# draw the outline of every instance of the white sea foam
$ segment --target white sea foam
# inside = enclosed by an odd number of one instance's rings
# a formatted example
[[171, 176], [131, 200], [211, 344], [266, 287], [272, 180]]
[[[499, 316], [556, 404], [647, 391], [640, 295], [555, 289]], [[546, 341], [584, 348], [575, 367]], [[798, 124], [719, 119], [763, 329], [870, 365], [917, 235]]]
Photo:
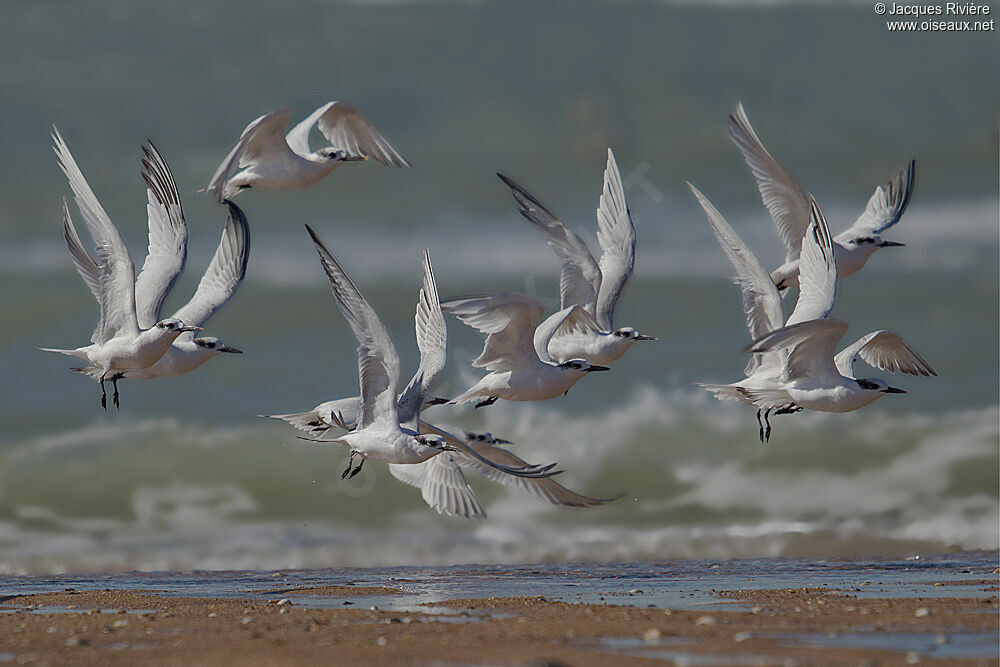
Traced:
[[[272, 467], [265, 481], [255, 471], [262, 457], [274, 457], [282, 426], [264, 423], [242, 428], [210, 428], [168, 420], [122, 422], [16, 444], [1, 460], [0, 505], [11, 509], [0, 522], [0, 572], [106, 569], [219, 569], [580, 560], [628, 560], [678, 557], [713, 558], [799, 554], [837, 555], [998, 547], [997, 491], [982, 484], [980, 470], [997, 464], [999, 407], [937, 415], [887, 414], [873, 407], [858, 415], [797, 415], [780, 421], [780, 435], [765, 448], [756, 441], [756, 423], [744, 406], [723, 406], [693, 391], [642, 389], [595, 414], [570, 416], [547, 405], [500, 406], [473, 415], [464, 425], [491, 431], [515, 441], [514, 450], [533, 462], [557, 461], [568, 470], [558, 480], [581, 492], [601, 496], [628, 493], [609, 506], [587, 510], [554, 508], [511, 490], [472, 480], [487, 501], [488, 521], [469, 524], [433, 514], [414, 490], [395, 481], [377, 463], [366, 466], [368, 485], [359, 498], [334, 479], [342, 464], [342, 451], [326, 448], [283, 449], [290, 466]], [[25, 479], [52, 474], [79, 481], [42, 499], [17, 495]], [[73, 500], [88, 484], [125, 488], [125, 506], [113, 497], [81, 514]], [[136, 481], [128, 477], [135, 461], [158, 460], [165, 471]], [[297, 501], [301, 486], [317, 479], [313, 497]], [[273, 507], [276, 488], [281, 498], [281, 511]], [[364, 493], [379, 494], [374, 506]]]

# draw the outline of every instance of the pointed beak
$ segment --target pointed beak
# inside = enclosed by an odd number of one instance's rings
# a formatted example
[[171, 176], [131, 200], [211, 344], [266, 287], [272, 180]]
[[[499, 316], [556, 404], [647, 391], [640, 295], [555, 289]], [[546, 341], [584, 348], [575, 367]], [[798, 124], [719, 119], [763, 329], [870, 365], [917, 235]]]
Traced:
[[193, 326], [189, 326], [185, 325], [177, 329], [181, 332], [187, 332], [200, 331], [204, 330], [203, 327]]
[[220, 350], [220, 352], [226, 353], [243, 354], [242, 350], [235, 348], [227, 346], [223, 346]]
[[635, 340], [641, 341], [652, 340], [659, 340], [658, 337], [646, 335], [644, 334], [638, 334], [635, 338]]
[[600, 371], [606, 371], [610, 370], [610, 368], [606, 366], [599, 366], [595, 365], [587, 369], [587, 372]]
[[908, 393], [904, 390], [892, 387], [888, 387], [883, 393], [905, 394]]
[[903, 243], [895, 242], [891, 241], [882, 241], [878, 247], [903, 247], [906, 245]]

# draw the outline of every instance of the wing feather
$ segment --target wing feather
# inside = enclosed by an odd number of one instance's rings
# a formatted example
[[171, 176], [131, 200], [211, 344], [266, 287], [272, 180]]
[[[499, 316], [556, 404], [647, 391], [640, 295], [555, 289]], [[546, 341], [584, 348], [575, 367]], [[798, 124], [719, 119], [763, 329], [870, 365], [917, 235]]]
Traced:
[[173, 315], [185, 323], [194, 326], [203, 326], [214, 313], [230, 299], [246, 274], [250, 250], [250, 230], [245, 214], [237, 205], [227, 200], [227, 221], [218, 247], [192, 298]]
[[601, 285], [601, 269], [584, 242], [576, 233], [570, 230], [548, 209], [533, 196], [515, 182], [498, 172], [497, 176], [510, 188], [519, 208], [520, 214], [539, 229], [546, 236], [546, 241], [562, 262], [560, 277], [560, 308], [578, 305], [592, 313], [596, 314], [598, 295]]
[[169, 292], [184, 269], [187, 249], [187, 228], [176, 182], [167, 164], [156, 146], [150, 141], [148, 146], [143, 146], [143, 169], [142, 176], [147, 185], [148, 253], [135, 283], [137, 318], [140, 328], [149, 328], [161, 319], [161, 310]]
[[776, 330], [751, 344], [747, 350], [753, 352], [768, 352], [780, 349], [788, 349], [789, 353], [785, 359], [781, 380], [786, 383], [810, 377], [819, 377], [835, 375], [839, 372], [834, 360], [835, 348], [848, 328], [846, 322], [830, 319], [816, 319], [784, 327]]
[[64, 231], [64, 238], [77, 270], [83, 280], [98, 301], [101, 302], [100, 288], [101, 282], [100, 269], [84, 248], [72, 220], [66, 199], [63, 197]]
[[597, 235], [599, 243], [603, 250], [599, 265], [601, 276], [594, 315], [605, 331], [612, 331], [614, 327], [614, 309], [623, 290], [633, 271], [636, 240], [635, 230], [628, 207], [618, 167], [611, 149], [609, 147], [602, 194], [597, 211], [598, 230]]
[[802, 239], [810, 222], [810, 207], [806, 194], [764, 147], [750, 124], [742, 103], [738, 103], [736, 111], [729, 118], [729, 135], [741, 152], [756, 181], [763, 203], [768, 210], [777, 229], [778, 235], [786, 249], [786, 264], [799, 256]]
[[877, 369], [890, 372], [898, 371], [905, 374], [929, 376], [938, 376], [935, 370], [896, 333], [890, 330], [880, 330], [866, 335], [836, 355], [835, 363], [842, 376], [854, 378], [854, 363], [859, 359]]
[[136, 315], [135, 296], [135, 271], [128, 250], [117, 229], [88, 184], [58, 130], [54, 126], [52, 135], [54, 147], [60, 166], [68, 181], [83, 219], [95, 244], [96, 263], [99, 268], [100, 281], [99, 298], [101, 318], [91, 340], [96, 344], [102, 344], [119, 335], [137, 335], [139, 331]]
[[446, 515], [470, 519], [485, 519], [487, 515], [478, 496], [468, 483], [460, 467], [448, 453], [442, 453], [418, 464], [390, 464], [389, 469], [391, 474], [399, 480], [420, 489], [424, 501], [432, 508], [438, 512]]
[[[738, 281], [741, 287], [743, 308], [746, 318], [746, 325], [753, 341], [783, 326], [783, 313], [780, 295], [769, 273], [719, 212], [696, 187], [689, 183], [687, 184], [706, 213], [713, 231], [720, 245], [736, 271]], [[748, 377], [756, 371], [764, 361], [762, 355], [755, 354], [748, 363], [744, 372]]]
[[317, 236], [312, 228], [306, 225], [330, 282], [337, 305], [353, 332], [358, 343], [359, 380], [362, 403], [362, 414], [358, 429], [366, 428], [377, 422], [388, 429], [399, 428], [396, 403], [401, 364], [396, 350], [385, 326], [345, 271]]
[[799, 279], [800, 291], [796, 305], [785, 325], [790, 325], [811, 320], [826, 318], [834, 308], [837, 288], [837, 269], [834, 251], [834, 243], [825, 219], [814, 199], [810, 195], [810, 225], [802, 242]]
[[[574, 492], [559, 484], [550, 478], [528, 478], [513, 476], [505, 473], [463, 453], [454, 453], [453, 456], [460, 466], [474, 469], [491, 481], [513, 487], [538, 499], [555, 505], [581, 507], [586, 507], [604, 504], [609, 500], [591, 498]], [[484, 457], [492, 461], [515, 468], [528, 465], [527, 463], [506, 449], [487, 443], [467, 442], [468, 446]]]
[[213, 192], [220, 203], [234, 195], [236, 191], [227, 187], [228, 182], [241, 169], [261, 158], [271, 162], [283, 162], [294, 161], [296, 155], [285, 141], [285, 129], [293, 113], [293, 109], [287, 108], [266, 114], [254, 120], [245, 128], [236, 144], [227, 155], [217, 169], [205, 190]]
[[462, 322], [487, 335], [483, 351], [477, 359], [472, 362], [473, 366], [493, 371], [503, 371], [524, 366], [525, 361], [537, 356], [534, 345], [535, 330], [542, 321], [544, 306], [532, 298], [518, 294], [505, 293], [494, 295], [477, 295], [447, 299], [441, 303], [442, 310], [456, 316]]
[[342, 150], [348, 157], [373, 160], [389, 166], [406, 167], [412, 166], [388, 141], [382, 134], [353, 107], [339, 102], [331, 102], [322, 106], [293, 129], [288, 140], [296, 146], [296, 150], [304, 149], [308, 154], [309, 144], [308, 138], [313, 125], [317, 126], [333, 147]]
[[419, 293], [415, 317], [415, 326], [417, 346], [420, 352], [420, 361], [418, 370], [402, 393], [398, 405], [400, 423], [408, 424], [416, 418], [420, 411], [426, 396], [444, 371], [447, 359], [447, 332], [431, 264], [429, 251], [425, 249], [423, 257], [423, 285]]
[[915, 180], [915, 160], [911, 160], [905, 168], [899, 172], [883, 186], [877, 187], [868, 202], [865, 209], [852, 226], [837, 236], [835, 240], [844, 244], [863, 238], [878, 237], [882, 232], [896, 224], [904, 213], [912, 196]]

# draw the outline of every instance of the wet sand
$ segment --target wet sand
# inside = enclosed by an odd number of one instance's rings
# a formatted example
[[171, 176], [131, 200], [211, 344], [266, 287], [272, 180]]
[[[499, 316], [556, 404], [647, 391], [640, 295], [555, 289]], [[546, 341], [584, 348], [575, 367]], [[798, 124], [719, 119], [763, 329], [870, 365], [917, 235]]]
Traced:
[[[78, 591], [8, 596], [0, 604], [0, 659], [18, 664], [115, 665], [119, 664], [184, 665], [388, 664], [605, 665], [617, 660], [640, 665], [669, 661], [691, 664], [998, 664], [997, 654], [980, 651], [964, 658], [954, 642], [995, 642], [998, 624], [997, 579], [971, 578], [947, 584], [979, 588], [976, 597], [912, 598], [856, 597], [855, 591], [808, 588], [716, 592], [720, 609], [693, 611], [631, 606], [628, 594], [596, 604], [550, 601], [541, 596], [454, 600], [424, 604], [406, 611], [373, 609], [364, 601], [367, 595], [382, 600], [407, 592], [387, 587], [341, 586], [274, 588], [268, 600], [173, 597], [151, 591]], [[306, 600], [322, 600], [324, 608], [307, 607]], [[901, 637], [893, 651], [884, 647]], [[931, 638], [929, 648], [917, 640]]]

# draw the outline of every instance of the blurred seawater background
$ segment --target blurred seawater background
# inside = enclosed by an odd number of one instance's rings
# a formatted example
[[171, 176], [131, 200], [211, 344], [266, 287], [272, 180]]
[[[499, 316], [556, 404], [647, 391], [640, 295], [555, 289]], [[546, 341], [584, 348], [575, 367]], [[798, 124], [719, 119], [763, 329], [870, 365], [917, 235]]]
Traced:
[[[188, 6], [102, 0], [84, 6], [45, 1], [4, 5], [0, 39], [16, 57], [0, 60], [0, 281], [0, 368], [0, 571], [221, 568], [791, 555], [889, 554], [998, 547], [998, 511], [998, 90], [985, 76], [998, 51], [996, 33], [889, 33], [868, 4], [766, 3], [749, 7], [710, 2], [299, 2], [281, 9], [257, 0]], [[442, 297], [483, 290], [526, 291], [555, 304], [559, 263], [537, 233], [521, 219], [495, 170], [521, 182], [596, 247], [594, 215], [607, 146], [615, 150], [639, 233], [636, 273], [619, 306], [618, 319], [662, 339], [632, 350], [608, 373], [582, 381], [564, 398], [540, 404], [498, 404], [482, 411], [436, 407], [436, 420], [502, 435], [529, 461], [560, 461], [563, 483], [593, 496], [625, 495], [607, 507], [584, 511], [553, 508], [472, 479], [491, 515], [478, 525], [438, 516], [376, 463], [349, 484], [340, 480], [347, 452], [298, 440], [290, 428], [255, 415], [304, 410], [326, 399], [358, 392], [353, 338], [336, 309], [302, 224], [314, 225], [390, 328], [408, 374], [417, 364], [412, 328], [422, 248], [430, 248]], [[225, 213], [200, 189], [249, 120], [280, 107], [294, 106], [297, 120], [331, 98], [356, 105], [415, 166], [411, 171], [350, 164], [314, 187], [296, 192], [252, 191], [238, 197], [253, 227], [253, 252], [246, 282], [208, 330], [247, 353], [214, 360], [191, 376], [122, 384], [122, 411], [102, 413], [97, 385], [66, 370], [73, 363], [33, 348], [84, 344], [98, 313], [61, 244], [60, 198], [70, 193], [49, 149], [49, 128], [56, 123], [139, 263], [145, 252], [145, 209], [138, 148], [148, 136], [162, 149], [180, 184], [190, 228], [188, 272], [174, 289], [168, 309], [189, 298], [218, 241]], [[841, 282], [836, 315], [852, 324], [845, 344], [876, 328], [896, 329], [938, 370], [939, 378], [890, 377], [908, 391], [851, 414], [778, 416], [770, 445], [760, 446], [751, 408], [716, 402], [692, 383], [740, 378], [747, 336], [730, 268], [683, 181], [699, 186], [767, 265], [778, 265], [784, 254], [746, 168], [726, 134], [726, 116], [741, 99], [767, 148], [822, 206], [835, 233], [852, 223], [873, 191], [912, 158], [919, 164], [910, 210], [887, 237], [908, 245], [878, 253], [862, 273]], [[439, 395], [458, 393], [478, 375], [468, 364], [482, 346], [480, 336], [449, 318], [450, 368]]]

